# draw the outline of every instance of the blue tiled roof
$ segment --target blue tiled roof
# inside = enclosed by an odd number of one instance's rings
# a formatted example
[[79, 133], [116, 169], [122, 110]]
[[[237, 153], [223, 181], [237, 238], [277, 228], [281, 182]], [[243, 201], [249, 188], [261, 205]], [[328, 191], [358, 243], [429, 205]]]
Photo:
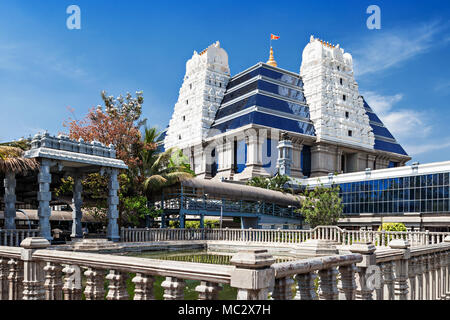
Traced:
[[263, 64], [259, 64], [233, 77], [230, 81], [220, 107], [216, 114], [215, 121], [212, 127], [223, 132], [241, 127], [251, 123], [314, 136], [315, 132], [313, 124], [310, 119], [310, 113], [303, 92], [303, 83], [299, 75]]
[[364, 107], [369, 118], [372, 129], [375, 136], [375, 143], [374, 147], [376, 150], [380, 150], [384, 151], [391, 152], [403, 155], [408, 155], [402, 147], [396, 140], [389, 130], [385, 127], [383, 123], [379, 118], [374, 112], [373, 110], [363, 98]]

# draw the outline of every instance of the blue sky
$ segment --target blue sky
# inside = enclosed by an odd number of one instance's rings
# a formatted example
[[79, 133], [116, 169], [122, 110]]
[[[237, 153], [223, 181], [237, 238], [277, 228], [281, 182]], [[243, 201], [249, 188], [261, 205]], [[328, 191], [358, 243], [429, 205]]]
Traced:
[[[143, 112], [149, 124], [164, 128], [168, 123], [184, 76], [186, 60], [190, 58], [194, 50], [200, 51], [218, 39], [228, 53], [231, 73], [235, 74], [267, 58], [270, 32], [279, 35], [280, 39], [273, 43], [277, 62], [280, 67], [295, 72], [299, 72], [302, 51], [311, 34], [342, 47], [353, 55], [356, 78], [361, 92], [398, 140], [415, 161], [426, 162], [450, 160], [450, 2], [445, 0], [411, 1], [298, 1], [178, 1], [48, 0], [44, 1], [2, 0], [0, 4], [0, 142], [15, 139], [45, 130], [55, 135], [66, 130], [61, 124], [71, 116], [67, 107], [75, 108], [75, 117], [81, 119], [91, 107], [101, 103], [100, 91], [105, 90], [113, 96], [143, 90], [145, 99]], [[66, 7], [76, 3], [81, 9], [81, 30], [69, 30], [66, 26]], [[371, 3], [381, 7], [381, 30], [368, 30], [366, 9]]]

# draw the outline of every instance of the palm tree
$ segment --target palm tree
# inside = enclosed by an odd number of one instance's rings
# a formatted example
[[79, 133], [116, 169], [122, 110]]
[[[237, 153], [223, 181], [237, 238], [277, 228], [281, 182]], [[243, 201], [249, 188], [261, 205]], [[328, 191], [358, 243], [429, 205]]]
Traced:
[[155, 191], [157, 191], [164, 187], [169, 186], [182, 181], [193, 178], [195, 175], [187, 162], [187, 158], [183, 155], [182, 151], [176, 148], [171, 148], [159, 154], [155, 147], [151, 148], [145, 147], [156, 144], [156, 140], [160, 134], [156, 130], [155, 128], [146, 128], [145, 133], [143, 138], [144, 146], [140, 154], [141, 162], [142, 160], [141, 174], [145, 179], [143, 183], [144, 190], [148, 195]]
[[35, 159], [31, 159], [23, 158], [23, 150], [19, 148], [15, 147], [7, 146], [0, 146], [0, 172], [4, 173], [11, 172], [18, 174], [23, 173], [30, 170], [35, 170], [39, 168], [39, 164]]

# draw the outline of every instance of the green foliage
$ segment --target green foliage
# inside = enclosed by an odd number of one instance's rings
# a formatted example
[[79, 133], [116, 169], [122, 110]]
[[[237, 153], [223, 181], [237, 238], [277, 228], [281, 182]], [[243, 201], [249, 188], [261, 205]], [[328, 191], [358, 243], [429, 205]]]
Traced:
[[280, 175], [278, 174], [273, 177], [269, 178], [259, 177], [254, 177], [247, 181], [247, 185], [278, 191], [285, 191], [289, 188], [285, 187], [290, 180], [290, 177], [286, 175]]
[[135, 225], [140, 225], [140, 219], [145, 219], [146, 216], [150, 215], [151, 211], [147, 206], [147, 198], [143, 196], [133, 196], [131, 197], [122, 197], [121, 200], [123, 204], [123, 210], [122, 217], [127, 220], [128, 223]]
[[382, 226], [379, 227], [378, 231], [393, 231], [406, 232], [407, 230], [406, 226], [402, 223], [383, 223]]
[[343, 212], [343, 206], [341, 198], [339, 196], [339, 187], [324, 187], [321, 185], [316, 187], [312, 190], [306, 190], [304, 193], [305, 198], [300, 209], [295, 210], [304, 215], [306, 222], [313, 228], [320, 225], [336, 225]]
[[[397, 232], [406, 232], [407, 230], [406, 226], [402, 223], [384, 223], [379, 227], [378, 231]], [[386, 245], [395, 237], [392, 235], [385, 235], [384, 237], [384, 241]], [[406, 235], [405, 235], [401, 237], [404, 239], [406, 239]]]

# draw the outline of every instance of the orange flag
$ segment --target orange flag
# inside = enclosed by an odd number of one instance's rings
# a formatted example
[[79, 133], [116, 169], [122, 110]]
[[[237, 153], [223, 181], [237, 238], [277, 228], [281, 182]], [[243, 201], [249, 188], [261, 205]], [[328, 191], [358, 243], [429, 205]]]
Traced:
[[280, 38], [281, 37], [271, 34], [271, 40], [276, 40]]

